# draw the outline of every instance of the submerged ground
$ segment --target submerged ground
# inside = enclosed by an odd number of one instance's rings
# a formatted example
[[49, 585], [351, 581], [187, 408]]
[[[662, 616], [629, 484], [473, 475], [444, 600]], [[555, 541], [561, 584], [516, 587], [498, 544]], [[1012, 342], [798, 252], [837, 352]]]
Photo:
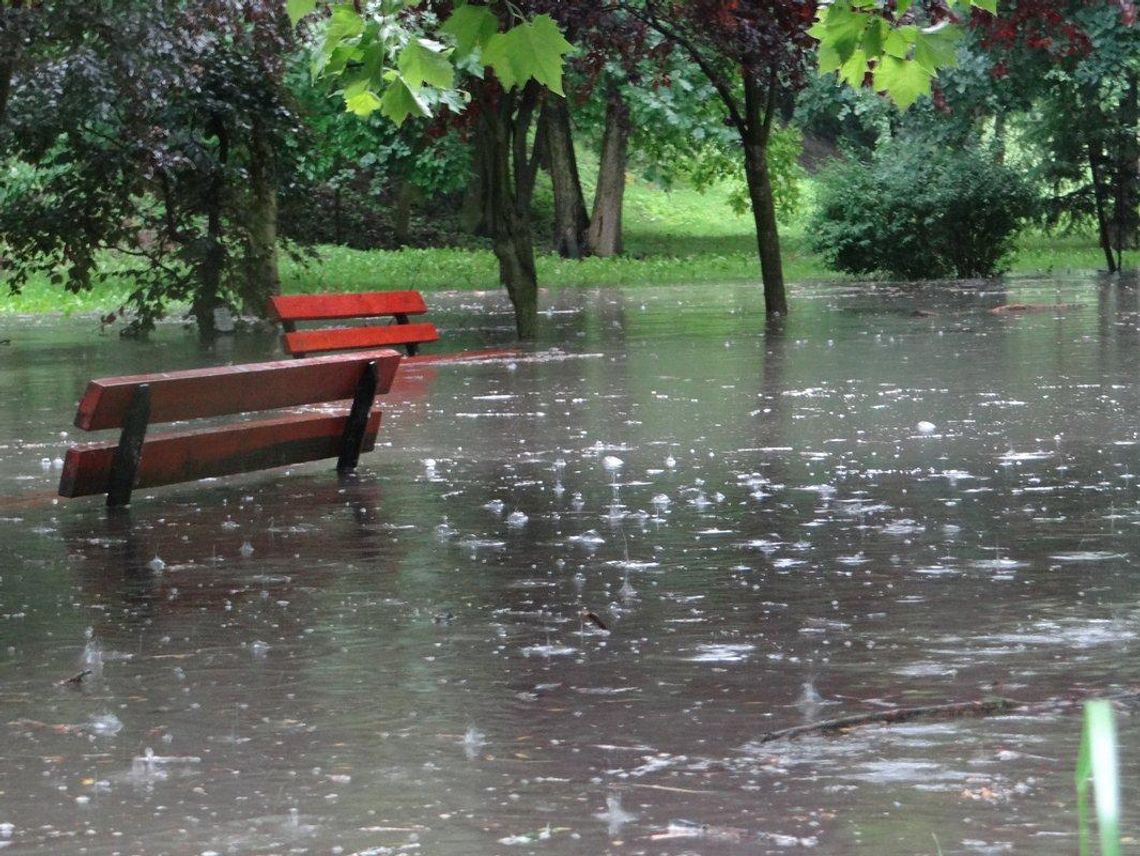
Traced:
[[[541, 853], [750, 854], [805, 849], [831, 854], [1075, 852], [1072, 776], [1080, 720], [1066, 714], [923, 723], [760, 745], [765, 731], [839, 714], [1000, 694], [1029, 701], [1140, 684], [1136, 557], [1139, 553], [1140, 300], [1134, 287], [1091, 277], [889, 290], [852, 285], [800, 287], [784, 328], [764, 330], [755, 286], [547, 294], [546, 340], [532, 355], [408, 372], [385, 403], [384, 443], [345, 484], [324, 464], [140, 493], [126, 519], [109, 519], [98, 500], [52, 500], [74, 405], [88, 377], [273, 357], [274, 337], [249, 335], [205, 353], [174, 326], [146, 345], [99, 336], [93, 319], [5, 320], [0, 386], [0, 848], [15, 853]], [[445, 342], [506, 343], [511, 319], [497, 294], [434, 297]], [[1126, 807], [1136, 803], [1138, 727], [1121, 720]], [[1059, 311], [993, 316], [989, 309], [1011, 302], [1079, 304]], [[91, 668], [80, 690], [56, 683]]]

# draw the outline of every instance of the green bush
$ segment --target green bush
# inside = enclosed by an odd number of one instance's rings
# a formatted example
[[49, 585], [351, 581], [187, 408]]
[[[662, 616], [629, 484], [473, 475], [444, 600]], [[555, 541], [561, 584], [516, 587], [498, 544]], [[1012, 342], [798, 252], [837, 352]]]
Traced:
[[837, 162], [819, 174], [816, 211], [810, 229], [812, 247], [835, 269], [858, 274], [884, 274], [895, 279], [964, 278], [990, 276], [1001, 271], [1020, 228], [1034, 212], [1036, 199], [1030, 185], [1014, 170], [997, 162], [982, 148], [949, 149], [912, 141], [892, 143], [880, 148], [870, 163], [849, 159]]

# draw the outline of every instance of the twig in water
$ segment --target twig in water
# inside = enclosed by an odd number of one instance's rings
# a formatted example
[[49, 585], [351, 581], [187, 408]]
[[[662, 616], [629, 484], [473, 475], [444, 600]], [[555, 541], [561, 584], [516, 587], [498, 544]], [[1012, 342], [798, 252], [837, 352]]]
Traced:
[[86, 677], [92, 674], [92, 669], [85, 669], [68, 678], [58, 682], [58, 686], [79, 686]]
[[829, 734], [853, 728], [875, 724], [896, 724], [920, 718], [950, 719], [961, 718], [974, 718], [1006, 714], [1027, 708], [1026, 704], [1003, 698], [903, 708], [851, 715], [783, 729], [764, 734], [758, 739], [759, 744], [784, 739], [792, 739], [810, 734]]
[[773, 731], [760, 736], [757, 741], [761, 744], [813, 734], [831, 734], [873, 724], [892, 725], [919, 719], [944, 719], [977, 718], [1006, 715], [1013, 713], [1031, 714], [1068, 712], [1081, 709], [1085, 701], [1091, 698], [1100, 698], [1115, 702], [1134, 702], [1140, 699], [1140, 690], [1131, 689], [1109, 694], [1090, 692], [1071, 698], [1054, 698], [1031, 703], [999, 697], [973, 701], [893, 709], [846, 716]]
[[581, 618], [590, 622], [595, 625], [598, 629], [604, 630], [608, 630], [607, 626], [604, 622], [595, 612], [585, 609], [584, 609], [580, 613]]

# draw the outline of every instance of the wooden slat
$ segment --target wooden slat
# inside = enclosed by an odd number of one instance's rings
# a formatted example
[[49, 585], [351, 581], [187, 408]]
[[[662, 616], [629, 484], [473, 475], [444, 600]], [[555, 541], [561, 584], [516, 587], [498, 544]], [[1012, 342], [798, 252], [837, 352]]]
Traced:
[[[137, 487], [145, 488], [264, 469], [337, 456], [347, 415], [342, 407], [336, 414], [293, 415], [221, 427], [155, 435], [144, 443]], [[100, 494], [107, 490], [115, 443], [97, 443], [72, 447], [67, 453], [59, 489], [60, 496], [71, 497]], [[380, 410], [373, 410], [367, 426], [363, 451], [372, 451], [380, 424]]]
[[305, 354], [329, 351], [379, 347], [388, 345], [431, 342], [439, 339], [439, 334], [433, 323], [421, 323], [378, 326], [319, 329], [290, 332], [283, 335], [283, 346], [286, 352], [292, 354]]
[[426, 313], [427, 307], [421, 294], [416, 291], [387, 291], [343, 294], [284, 295], [271, 298], [271, 316], [280, 321], [314, 321], [372, 317], [402, 314], [409, 315]]
[[401, 356], [391, 349], [372, 352], [191, 370], [187, 371], [97, 379], [90, 382], [78, 409], [75, 425], [87, 431], [121, 426], [136, 387], [141, 383], [149, 383], [151, 391], [150, 424], [351, 399], [365, 365], [371, 360], [376, 360], [379, 374], [378, 393], [386, 393], [390, 387]]

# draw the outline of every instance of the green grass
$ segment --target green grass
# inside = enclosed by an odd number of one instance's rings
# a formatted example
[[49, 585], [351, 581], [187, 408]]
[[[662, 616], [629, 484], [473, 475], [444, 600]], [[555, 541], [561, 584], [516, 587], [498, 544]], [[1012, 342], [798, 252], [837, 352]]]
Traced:
[[[751, 216], [735, 214], [727, 205], [724, 192], [699, 193], [685, 186], [668, 191], [636, 180], [628, 186], [625, 210], [625, 255], [619, 258], [566, 261], [539, 246], [538, 271], [542, 286], [648, 286], [664, 284], [760, 280]], [[448, 248], [363, 251], [333, 246], [320, 247], [319, 259], [305, 266], [283, 256], [281, 262], [282, 288], [287, 292], [348, 291], [399, 288], [424, 290], [499, 288], [496, 263], [490, 251]], [[30, 282], [20, 296], [0, 296], [0, 313], [33, 313], [111, 311], [121, 304], [129, 292], [129, 283], [114, 277], [83, 295], [69, 294], [43, 280]], [[1032, 231], [1023, 236], [1011, 270], [1016, 273], [1092, 270], [1105, 265], [1091, 235], [1051, 236]], [[828, 269], [821, 259], [807, 249], [804, 217], [786, 218], [781, 231], [785, 277], [790, 283], [826, 279], [851, 279]], [[810, 182], [805, 189], [804, 207], [810, 206]], [[589, 181], [588, 167], [583, 163], [584, 178]], [[538, 188], [539, 203], [546, 188]]]
[[1083, 856], [1091, 853], [1090, 838], [1091, 817], [1094, 813], [1089, 810], [1089, 791], [1095, 787], [1095, 812], [1101, 856], [1119, 856], [1121, 850], [1119, 756], [1114, 710], [1110, 701], [1099, 699], [1086, 702], [1084, 709], [1084, 723], [1075, 775], [1079, 828], [1079, 853]]

